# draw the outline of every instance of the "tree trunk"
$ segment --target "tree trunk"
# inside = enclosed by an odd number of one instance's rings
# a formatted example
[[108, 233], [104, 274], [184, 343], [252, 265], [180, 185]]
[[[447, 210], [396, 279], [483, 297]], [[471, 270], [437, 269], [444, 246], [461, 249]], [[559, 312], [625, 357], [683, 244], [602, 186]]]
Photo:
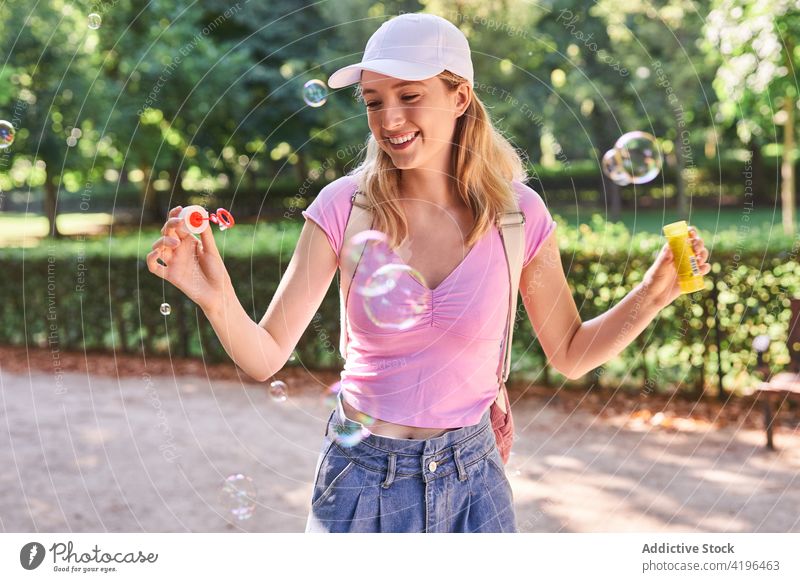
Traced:
[[245, 171], [245, 177], [244, 181], [245, 185], [245, 193], [248, 200], [257, 198], [256, 194], [257, 192], [257, 174], [251, 164]]
[[[784, 233], [789, 236], [793, 236], [795, 220], [795, 183], [794, 166], [795, 130], [794, 126], [796, 98], [794, 86], [788, 86], [783, 104], [784, 110], [787, 114], [784, 127], [784, 140], [782, 158], [781, 179], [782, 218]], [[794, 57], [794, 46], [792, 41], [788, 39], [783, 44], [783, 55], [784, 64], [788, 66], [788, 70], [793, 70]]]
[[683, 172], [685, 168], [684, 157], [681, 148], [681, 131], [679, 121], [676, 113], [672, 107], [673, 117], [675, 122], [676, 138], [674, 146], [674, 150], [676, 165], [675, 179], [676, 193], [676, 206], [678, 216], [684, 219], [688, 218], [688, 206], [686, 198], [685, 184]]
[[763, 156], [761, 152], [762, 144], [755, 139], [751, 139], [748, 148], [750, 152], [752, 180], [753, 201], [755, 205], [766, 204], [770, 202], [767, 196], [766, 179], [765, 181], [766, 172], [764, 164]]
[[308, 176], [308, 169], [306, 161], [305, 154], [300, 151], [295, 152], [298, 158], [297, 164], [295, 166], [297, 174], [298, 182], [300, 184], [304, 183]]
[[617, 184], [605, 176], [605, 173], [602, 173], [603, 178], [604, 188], [608, 195], [609, 220], [614, 222], [621, 220], [621, 211], [622, 207], [621, 192], [621, 187]]
[[167, 217], [163, 216], [158, 201], [158, 192], [154, 189], [153, 182], [152, 169], [148, 164], [141, 168], [144, 174], [143, 182], [144, 186], [142, 203], [143, 209], [143, 215], [149, 217], [150, 221], [157, 223], [163, 223]]
[[186, 197], [186, 193], [182, 184], [182, 177], [179, 168], [174, 168], [171, 172], [171, 176], [173, 176], [173, 187], [172, 191], [173, 195], [173, 200], [169, 207], [172, 207], [179, 205], [185, 205]]
[[[602, 186], [606, 199], [606, 203], [609, 210], [609, 218], [613, 221], [619, 221], [622, 207], [621, 187], [608, 178], [602, 171]], [[602, 116], [598, 114], [591, 117], [593, 132], [595, 139], [595, 143], [604, 143], [608, 136], [613, 136], [617, 130], [612, 124], [610, 115]]]
[[[45, 191], [44, 208], [45, 214], [48, 219], [50, 228], [48, 236], [55, 239], [58, 239], [63, 237], [57, 227], [57, 189], [53, 181], [53, 176], [47, 176], [45, 182]], [[52, 167], [56, 167], [54, 163]]]
[[795, 98], [787, 93], [784, 99], [784, 110], [787, 114], [784, 127], [784, 136], [781, 173], [782, 180], [781, 187], [782, 211], [782, 218], [784, 233], [791, 237], [794, 233], [795, 189], [794, 160], [794, 149], [795, 145], [794, 132], [794, 120]]

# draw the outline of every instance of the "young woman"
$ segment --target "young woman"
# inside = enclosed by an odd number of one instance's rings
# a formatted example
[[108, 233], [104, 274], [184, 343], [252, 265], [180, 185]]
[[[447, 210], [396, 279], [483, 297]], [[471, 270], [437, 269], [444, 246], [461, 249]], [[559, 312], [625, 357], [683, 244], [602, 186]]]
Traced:
[[[327, 185], [302, 215], [307, 218], [291, 261], [260, 324], [253, 322], [237, 299], [209, 228], [197, 239], [186, 232], [174, 208], [147, 260], [151, 272], [175, 284], [204, 310], [230, 357], [250, 376], [264, 381], [282, 368], [318, 308], [343, 257], [344, 233], [356, 190], [365, 194], [373, 211], [374, 229], [384, 233], [397, 262], [414, 268], [422, 278], [400, 277], [395, 284], [411, 294], [429, 294], [430, 300], [413, 325], [400, 331], [378, 326], [352, 294], [347, 304], [349, 341], [337, 404], [329, 417], [318, 462], [306, 531], [348, 532], [517, 532], [511, 491], [489, 422], [489, 408], [497, 393], [497, 376], [508, 306], [508, 271], [501, 238], [494, 222], [498, 213], [512, 209], [512, 195], [525, 215], [524, 258], [520, 289], [527, 314], [551, 365], [569, 378], [577, 378], [620, 353], [680, 292], [669, 246], [665, 245], [639, 285], [607, 313], [583, 323], [570, 293], [559, 256], [554, 223], [540, 196], [524, 184], [524, 167], [516, 151], [494, 128], [473, 87], [473, 70], [467, 38], [448, 20], [428, 14], [404, 14], [388, 21], [369, 40], [362, 61], [339, 70], [328, 79], [333, 89], [357, 83], [371, 132], [364, 162], [350, 174]], [[703, 241], [691, 230], [703, 274], [710, 270]], [[363, 426], [366, 436], [353, 444], [336, 437]], [[355, 271], [353, 285], [363, 281], [371, 273]]]

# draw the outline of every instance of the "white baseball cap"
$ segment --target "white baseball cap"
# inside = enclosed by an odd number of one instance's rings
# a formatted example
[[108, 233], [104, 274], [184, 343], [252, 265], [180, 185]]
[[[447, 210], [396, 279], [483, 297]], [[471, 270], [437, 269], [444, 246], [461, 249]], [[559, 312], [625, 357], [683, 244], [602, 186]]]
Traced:
[[473, 68], [469, 44], [463, 33], [451, 22], [435, 14], [410, 13], [397, 16], [383, 23], [368, 41], [361, 62], [344, 67], [333, 73], [328, 80], [328, 87], [338, 88], [360, 82], [362, 70], [367, 70], [409, 81], [417, 81], [434, 77], [446, 69], [466, 79], [474, 87]]

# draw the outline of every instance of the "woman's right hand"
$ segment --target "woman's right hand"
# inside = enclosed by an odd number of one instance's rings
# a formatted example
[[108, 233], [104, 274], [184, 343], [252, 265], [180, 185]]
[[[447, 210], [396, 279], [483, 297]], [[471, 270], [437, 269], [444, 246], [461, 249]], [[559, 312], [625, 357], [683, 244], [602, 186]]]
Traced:
[[[221, 300], [226, 287], [231, 285], [231, 280], [216, 245], [210, 224], [200, 235], [200, 240], [188, 231], [183, 220], [178, 217], [182, 207], [178, 206], [169, 211], [169, 217], [161, 231], [162, 235], [152, 246], [152, 250], [147, 256], [147, 264], [150, 272], [171, 283], [204, 310]], [[157, 263], [159, 257], [167, 266]]]

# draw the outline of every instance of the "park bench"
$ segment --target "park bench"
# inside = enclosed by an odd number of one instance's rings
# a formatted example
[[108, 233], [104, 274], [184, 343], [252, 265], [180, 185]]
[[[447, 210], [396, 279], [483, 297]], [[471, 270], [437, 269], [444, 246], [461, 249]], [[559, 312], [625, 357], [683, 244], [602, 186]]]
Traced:
[[[788, 400], [792, 400], [800, 396], [800, 298], [793, 298], [791, 302], [791, 316], [787, 341], [790, 357], [789, 370], [778, 373], [773, 376], [767, 372], [765, 379], [755, 390], [756, 401], [760, 401], [763, 408], [766, 437], [766, 447], [770, 450], [775, 450], [773, 439], [773, 427], [777, 415]], [[763, 362], [763, 352], [765, 348], [757, 348], [758, 356], [758, 369], [768, 369]]]

